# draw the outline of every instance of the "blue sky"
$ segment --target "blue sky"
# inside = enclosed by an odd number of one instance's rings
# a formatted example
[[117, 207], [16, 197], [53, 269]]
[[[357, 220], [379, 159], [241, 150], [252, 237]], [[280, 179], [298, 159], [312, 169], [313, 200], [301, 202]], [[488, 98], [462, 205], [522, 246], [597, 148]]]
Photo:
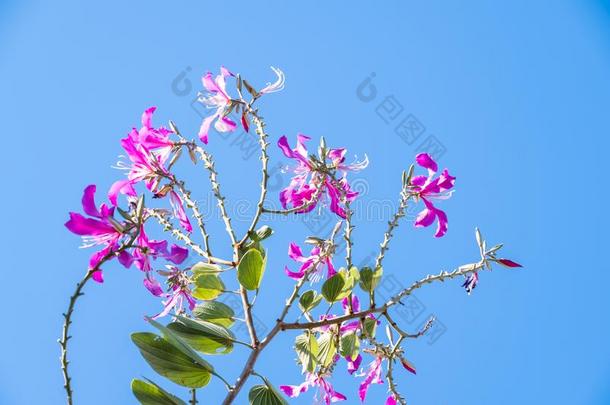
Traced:
[[[432, 138], [444, 152], [439, 161], [458, 177], [454, 198], [442, 204], [450, 217], [450, 231], [442, 240], [433, 239], [431, 229], [415, 230], [409, 222], [402, 226], [386, 260], [386, 273], [406, 286], [422, 276], [477, 259], [473, 228], [478, 225], [491, 243], [505, 242], [505, 254], [527, 266], [521, 270], [484, 273], [474, 295], [466, 296], [458, 280], [422, 290], [416, 296], [422, 313], [402, 321], [413, 330], [432, 313], [443, 324], [434, 342], [424, 339], [408, 344], [408, 355], [418, 367], [418, 376], [400, 376], [400, 386], [412, 404], [610, 404], [610, 340], [607, 245], [607, 191], [603, 177], [609, 145], [607, 111], [610, 100], [610, 9], [606, 1], [419, 2], [387, 1], [381, 6], [358, 0], [347, 3], [315, 1], [294, 5], [278, 1], [244, 2], [108, 2], [4, 2], [0, 4], [0, 105], [4, 134], [3, 243], [5, 253], [1, 273], [6, 314], [0, 341], [5, 349], [0, 362], [0, 404], [62, 403], [57, 340], [68, 295], [84, 270], [89, 252], [77, 249], [80, 241], [63, 228], [69, 210], [78, 210], [83, 187], [94, 182], [103, 190], [117, 178], [118, 139], [136, 124], [143, 109], [157, 105], [156, 123], [174, 119], [184, 132], [195, 133], [201, 118], [191, 104], [199, 87], [200, 74], [224, 64], [258, 84], [272, 80], [268, 65], [280, 66], [287, 74], [287, 89], [260, 104], [273, 138], [303, 132], [316, 139], [323, 135], [331, 145], [348, 147], [350, 156], [367, 154], [372, 164], [358, 178], [363, 208], [397, 199], [401, 171], [409, 165], [422, 142]], [[139, 272], [107, 265], [105, 285], [90, 285], [75, 317], [72, 363], [77, 404], [134, 403], [128, 386], [132, 377], [147, 376], [180, 393], [185, 392], [160, 379], [143, 361], [129, 339], [130, 332], [148, 330], [142, 315], [158, 312], [158, 302], [143, 289]], [[234, 209], [249, 213], [257, 194], [258, 162], [230, 138], [211, 134], [210, 151], [215, 154], [224, 189]], [[257, 300], [257, 316], [262, 324], [271, 324], [291, 284], [282, 274], [288, 241], [301, 241], [323, 224], [294, 220], [273, 225], [277, 233], [268, 245], [271, 256], [266, 276], [272, 284]], [[260, 368], [276, 385], [300, 382], [299, 369], [292, 363], [291, 335], [278, 339], [264, 356]], [[385, 221], [375, 216], [359, 216], [357, 224], [355, 262], [364, 262], [380, 241]], [[426, 129], [411, 145], [393, 131], [398, 122], [411, 114]], [[386, 124], [378, 107], [388, 96], [402, 107], [401, 114]], [[358, 86], [372, 74], [377, 97], [367, 102], [358, 97]], [[235, 378], [243, 353], [217, 365], [228, 378]], [[355, 399], [356, 383], [339, 373], [337, 388]], [[208, 389], [205, 403], [218, 403], [222, 387], [216, 383]], [[371, 403], [379, 403], [384, 390], [371, 388]], [[214, 220], [210, 229], [224, 241], [220, 222]], [[201, 172], [189, 172], [189, 178], [200, 183]], [[200, 188], [198, 199], [206, 200], [207, 190]], [[273, 150], [274, 164], [285, 161]], [[310, 395], [293, 403], [310, 403]]]

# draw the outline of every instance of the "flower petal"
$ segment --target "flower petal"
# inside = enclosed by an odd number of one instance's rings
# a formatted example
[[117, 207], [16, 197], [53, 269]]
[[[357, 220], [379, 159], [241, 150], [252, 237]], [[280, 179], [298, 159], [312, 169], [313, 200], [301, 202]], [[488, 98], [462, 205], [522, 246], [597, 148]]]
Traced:
[[420, 166], [425, 168], [429, 170], [429, 171], [436, 172], [438, 171], [438, 165], [428, 153], [421, 153], [416, 156], [416, 161]]

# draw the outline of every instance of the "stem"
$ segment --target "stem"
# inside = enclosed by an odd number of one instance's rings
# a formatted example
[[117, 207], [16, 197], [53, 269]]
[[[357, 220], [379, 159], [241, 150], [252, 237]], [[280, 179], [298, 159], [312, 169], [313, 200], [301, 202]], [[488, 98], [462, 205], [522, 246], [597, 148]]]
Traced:
[[71, 337], [69, 334], [69, 330], [72, 323], [71, 319], [77, 301], [80, 296], [85, 295], [82, 291], [83, 288], [92, 276], [94, 271], [89, 270], [82, 280], [77, 283], [74, 293], [70, 297], [69, 304], [66, 312], [62, 314], [64, 318], [64, 321], [62, 329], [62, 335], [58, 342], [61, 347], [61, 354], [60, 359], [62, 372], [64, 380], [64, 388], [66, 392], [67, 405], [72, 405], [73, 401], [72, 396], [71, 379], [68, 368], [69, 363], [68, 358], [68, 342]]
[[209, 244], [209, 235], [206, 230], [202, 215], [196, 203], [191, 198], [191, 192], [187, 189], [182, 181], [178, 181], [173, 177], [173, 182], [178, 188], [182, 196], [185, 201], [187, 206], [191, 209], [196, 220], [202, 236], [204, 244], [205, 253], [208, 258], [212, 257], [211, 250]]
[[262, 164], [261, 169], [262, 176], [260, 194], [256, 212], [246, 233], [239, 243], [241, 246], [246, 241], [249, 236], [255, 229], [264, 211], [264, 205], [268, 190], [268, 178], [269, 180], [268, 167], [269, 157], [267, 151], [268, 144], [267, 139], [268, 136], [264, 129], [265, 125], [266, 125], [263, 120], [252, 108], [249, 103], [244, 105], [244, 106], [252, 116], [254, 122], [256, 127], [256, 132], [259, 137], [259, 143], [261, 150], [261, 155], [260, 159]]
[[160, 212], [156, 210], [147, 210], [148, 214], [153, 217], [156, 218], [160, 225], [163, 226], [164, 230], [171, 233], [174, 237], [176, 239], [183, 242], [199, 255], [209, 260], [210, 263], [217, 264], [226, 265], [234, 268], [237, 263], [214, 257], [209, 257], [202, 247], [196, 243], [186, 234], [173, 226], [169, 220]]
[[196, 388], [195, 390], [194, 388], [190, 390], [191, 394], [191, 398], [188, 404], [195, 405], [198, 403], [196, 393]]
[[380, 251], [376, 259], [375, 269], [380, 268], [385, 257], [385, 254], [389, 248], [389, 244], [393, 236], [393, 231], [398, 227], [400, 219], [405, 216], [405, 211], [407, 207], [410, 195], [406, 195], [403, 191], [401, 194], [401, 198], [399, 206], [397, 211], [392, 218], [392, 220], [388, 222], [388, 227], [384, 235], [384, 239], [380, 245]]
[[227, 232], [234, 247], [237, 243], [236, 236], [226, 209], [225, 202], [224, 204], [225, 199], [220, 190], [220, 185], [217, 179], [218, 174], [215, 168], [212, 156], [201, 147], [197, 147], [196, 150], [199, 154], [201, 159], [204, 163], [206, 168], [209, 172], [209, 176], [213, 192], [218, 202], [218, 206]]

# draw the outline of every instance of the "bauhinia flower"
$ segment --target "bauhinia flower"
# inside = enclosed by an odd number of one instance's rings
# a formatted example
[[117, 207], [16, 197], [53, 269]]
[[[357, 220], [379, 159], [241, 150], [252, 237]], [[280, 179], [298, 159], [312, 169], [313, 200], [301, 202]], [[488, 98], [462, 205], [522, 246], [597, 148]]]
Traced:
[[301, 264], [299, 270], [295, 272], [292, 271], [285, 265], [285, 273], [291, 278], [297, 280], [302, 279], [306, 274], [312, 282], [316, 282], [320, 280], [324, 273], [324, 267], [326, 267], [327, 278], [329, 278], [336, 274], [332, 261], [331, 253], [325, 251], [319, 246], [313, 247], [308, 256], [304, 256], [300, 247], [292, 241], [289, 246], [288, 253], [289, 257], [295, 261]]
[[163, 293], [160, 284], [151, 277], [145, 280], [145, 285], [153, 295], [164, 297], [167, 299], [163, 301], [164, 309], [158, 314], [151, 319], [157, 319], [168, 315], [173, 309], [175, 313], [183, 313], [185, 301], [191, 311], [195, 309], [196, 301], [192, 295], [190, 287], [191, 281], [185, 272], [172, 265], [169, 272], [158, 272], [161, 274], [167, 276], [167, 283], [169, 286], [169, 293]]
[[438, 177], [434, 178], [438, 168], [437, 164], [429, 154], [425, 153], [421, 153], [416, 156], [416, 162], [422, 167], [428, 169], [428, 176], [416, 176], [411, 179], [410, 189], [413, 194], [416, 198], [420, 198], [426, 207], [418, 215], [415, 222], [415, 227], [428, 227], [436, 220], [439, 222], [434, 237], [441, 237], [446, 234], [448, 227], [448, 222], [446, 213], [433, 205], [432, 200], [446, 199], [450, 197], [452, 192], [448, 190], [453, 188], [456, 179], [445, 169]]
[[371, 384], [382, 384], [384, 383], [381, 377], [382, 367], [381, 368], [383, 359], [381, 356], [377, 356], [374, 361], [369, 364], [369, 368], [365, 378], [360, 385], [359, 390], [359, 396], [362, 402], [364, 402], [369, 388]]
[[226, 88], [226, 78], [234, 75], [224, 67], [220, 67], [220, 74], [214, 78], [211, 72], [206, 73], [202, 78], [203, 86], [210, 93], [206, 96], [200, 94], [199, 99], [206, 107], [216, 110], [213, 114], [205, 118], [202, 123], [199, 132], [199, 137], [203, 143], [207, 144], [209, 131], [213, 122], [215, 122], [214, 127], [219, 132], [231, 132], [235, 130], [238, 125], [228, 117], [232, 103], [232, 99], [228, 94]]
[[[292, 170], [295, 174], [287, 188], [280, 192], [280, 201], [285, 210], [289, 207], [293, 209], [300, 208], [295, 213], [304, 213], [312, 211], [325, 191], [330, 200], [330, 210], [342, 218], [346, 218], [346, 213], [344, 207], [345, 202], [352, 202], [359, 194], [352, 190], [347, 180], [346, 176], [349, 171], [355, 172], [364, 169], [368, 164], [368, 160], [351, 164], [345, 164], [346, 149], [332, 149], [328, 150], [324, 147], [320, 147], [322, 157], [308, 156], [308, 151], [305, 144], [310, 138], [302, 134], [298, 134], [296, 147], [292, 150], [285, 135], [278, 140], [278, 145], [286, 157], [293, 159], [298, 163]], [[338, 172], [342, 177], [335, 176]]]
[[136, 240], [137, 245], [133, 253], [133, 260], [137, 268], [145, 272], [150, 272], [152, 269], [151, 260], [160, 257], [164, 258], [168, 261], [175, 264], [181, 264], [188, 256], [188, 249], [179, 246], [174, 243], [168, 251], [168, 242], [164, 240], [160, 241], [154, 240], [150, 240], [147, 235], [143, 226], [142, 226]]
[[331, 383], [323, 377], [310, 373], [306, 374], [306, 380], [301, 384], [297, 386], [285, 385], [280, 386], [280, 388], [285, 394], [291, 398], [297, 397], [301, 394], [307, 392], [310, 387], [319, 387], [315, 397], [316, 401], [323, 401], [326, 405], [330, 405], [332, 403], [342, 401], [348, 399], [342, 394], [335, 391]]
[[134, 128], [127, 136], [121, 140], [121, 144], [127, 155], [128, 162], [118, 162], [117, 168], [127, 170], [127, 179], [117, 181], [111, 187], [109, 193], [109, 199], [116, 207], [118, 195], [123, 194], [130, 196], [136, 196], [134, 185], [140, 182], [144, 182], [147, 189], [157, 194], [161, 182], [169, 173], [165, 166], [175, 143], [168, 137], [174, 132], [163, 127], [157, 128], [152, 127], [152, 116], [157, 107], [151, 107], [142, 114], [142, 127], [138, 130]]
[[91, 256], [89, 264], [89, 270], [94, 270], [92, 277], [97, 282], [103, 282], [103, 276], [102, 271], [99, 267], [105, 258], [111, 259], [114, 253], [118, 253], [118, 259], [124, 266], [128, 267], [131, 263], [132, 259], [130, 254], [124, 250], [119, 251], [120, 246], [120, 242], [129, 230], [122, 224], [113, 218], [114, 208], [103, 204], [98, 208], [94, 198], [96, 190], [96, 185], [90, 185], [85, 188], [82, 199], [83, 211], [90, 217], [88, 218], [78, 213], [70, 212], [70, 219], [65, 224], [66, 228], [72, 232], [83, 237], [84, 243], [83, 247], [102, 246], [102, 249]]

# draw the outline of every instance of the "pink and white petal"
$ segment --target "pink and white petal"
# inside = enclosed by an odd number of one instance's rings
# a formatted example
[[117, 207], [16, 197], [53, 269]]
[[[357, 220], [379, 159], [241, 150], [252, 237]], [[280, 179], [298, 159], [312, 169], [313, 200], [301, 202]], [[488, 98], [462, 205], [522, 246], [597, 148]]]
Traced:
[[109, 200], [114, 206], [118, 206], [118, 197], [119, 193], [122, 194], [134, 197], [138, 195], [133, 185], [132, 181], [128, 179], [123, 180], [119, 180], [112, 184], [109, 190], [108, 195]]
[[445, 235], [448, 229], [448, 221], [446, 213], [442, 210], [436, 209], [436, 215], [438, 220], [438, 224], [436, 232], [434, 236], [438, 238], [439, 238]]
[[231, 132], [235, 130], [237, 126], [237, 124], [233, 121], [227, 117], [220, 117], [215, 123], [215, 127], [217, 131], [222, 132]]
[[189, 250], [178, 245], [175, 244], [171, 246], [171, 247], [169, 255], [165, 257], [167, 260], [174, 263], [175, 264], [180, 264], [184, 262], [188, 256], [189, 252]]
[[152, 123], [152, 116], [156, 110], [156, 106], [153, 106], [144, 111], [142, 115], [141, 122], [143, 127], [148, 128], [153, 128]]
[[157, 297], [161, 297], [164, 293], [162, 288], [159, 282], [155, 279], [151, 277], [149, 280], [149, 278], [145, 278], [143, 282], [146, 289], [153, 295]]
[[216, 113], [212, 115], [205, 118], [204, 119], [200, 127], [198, 135], [200, 139], [204, 144], [208, 144], [208, 136], [211, 125], [214, 120], [218, 117], [218, 113]]
[[286, 265], [285, 270], [285, 274], [289, 277], [295, 280], [299, 280], [303, 278], [305, 274], [305, 272], [303, 271], [295, 272], [291, 271]]
[[415, 227], [427, 227], [431, 225], [434, 221], [436, 217], [436, 214], [434, 209], [425, 208], [425, 209], [420, 212], [417, 217], [414, 223]]
[[289, 245], [288, 254], [291, 259], [298, 262], [304, 263], [308, 259], [303, 256], [303, 254], [301, 249], [296, 243], [292, 242]]
[[170, 203], [173, 209], [174, 215], [179, 221], [180, 225], [188, 232], [192, 232], [192, 226], [185, 212], [182, 200], [175, 191], [170, 191]]
[[99, 218], [101, 216], [99, 211], [95, 203], [95, 199], [94, 198], [96, 190], [96, 185], [88, 185], [84, 190], [82, 200], [81, 200], [84, 212], [88, 215]]

